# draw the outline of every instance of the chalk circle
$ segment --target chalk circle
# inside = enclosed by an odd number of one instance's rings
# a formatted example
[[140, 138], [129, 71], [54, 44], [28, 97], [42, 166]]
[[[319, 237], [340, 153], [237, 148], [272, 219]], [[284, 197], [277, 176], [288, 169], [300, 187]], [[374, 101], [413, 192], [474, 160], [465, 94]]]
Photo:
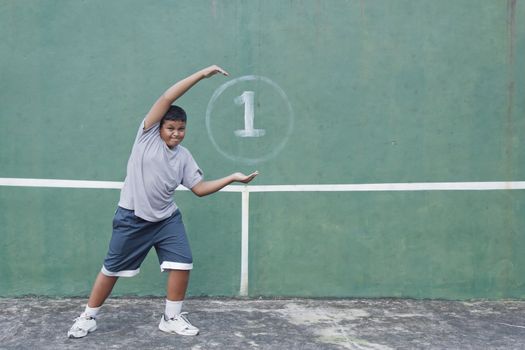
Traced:
[[[274, 157], [283, 150], [293, 130], [294, 117], [292, 107], [285, 93], [275, 82], [264, 76], [248, 75], [231, 80], [225, 83], [215, 90], [208, 104], [206, 112], [206, 126], [208, 134], [212, 143], [218, 152], [226, 158], [235, 161], [239, 161], [251, 165], [266, 161]], [[281, 116], [277, 116], [279, 122], [284, 122], [284, 124], [273, 128], [266, 126], [266, 135], [271, 135], [273, 130], [274, 134], [285, 132], [280, 139], [269, 146], [271, 149], [264, 154], [253, 156], [239, 156], [226, 151], [218, 143], [212, 129], [212, 116], [214, 108], [220, 96], [228, 89], [239, 83], [244, 84], [257, 84], [262, 83], [271, 87], [273, 92], [282, 100], [280, 104], [285, 106]], [[238, 116], [231, 116], [231, 118], [236, 118], [240, 121], [243, 119], [240, 111]], [[261, 122], [261, 116], [255, 117], [255, 123]], [[240, 137], [234, 136], [233, 130], [228, 133], [233, 138]], [[234, 106], [233, 98], [232, 101], [226, 100]], [[258, 138], [264, 140], [266, 136]], [[250, 91], [254, 88], [250, 86]], [[283, 121], [284, 117], [287, 120]]]

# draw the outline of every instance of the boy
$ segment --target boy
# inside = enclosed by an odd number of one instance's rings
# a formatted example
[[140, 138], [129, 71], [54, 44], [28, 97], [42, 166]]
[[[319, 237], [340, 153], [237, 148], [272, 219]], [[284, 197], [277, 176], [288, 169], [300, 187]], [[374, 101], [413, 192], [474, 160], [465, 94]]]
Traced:
[[153, 105], [140, 126], [128, 163], [126, 176], [113, 222], [113, 231], [107, 255], [102, 268], [95, 281], [85, 310], [75, 321], [68, 333], [68, 338], [82, 338], [97, 328], [96, 317], [100, 308], [113, 289], [118, 277], [130, 277], [139, 273], [141, 264], [151, 247], [155, 247], [159, 260], [161, 271], [168, 271], [167, 290], [165, 311], [158, 328], [165, 332], [186, 335], [197, 335], [200, 330], [191, 324], [181, 311], [189, 279], [189, 273], [192, 268], [192, 256], [180, 213], [173, 199], [174, 190], [181, 183], [199, 197], [213, 193], [234, 182], [248, 183], [259, 173], [255, 172], [247, 176], [241, 173], [234, 173], [226, 177], [211, 181], [203, 181], [202, 173], [189, 151], [180, 145], [185, 136], [186, 126], [186, 114], [183, 109], [172, 104], [199, 81], [219, 73], [228, 76], [227, 72], [215, 65], [197, 72], [171, 86]]

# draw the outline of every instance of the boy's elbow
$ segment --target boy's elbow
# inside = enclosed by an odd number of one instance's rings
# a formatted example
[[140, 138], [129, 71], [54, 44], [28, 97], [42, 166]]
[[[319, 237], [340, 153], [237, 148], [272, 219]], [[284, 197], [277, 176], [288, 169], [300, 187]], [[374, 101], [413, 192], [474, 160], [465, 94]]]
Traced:
[[206, 194], [202, 192], [196, 191], [194, 191], [194, 194], [198, 197], [204, 197]]
[[201, 197], [205, 196], [207, 194], [204, 189], [201, 185], [201, 183], [195, 185], [191, 190], [196, 196]]
[[191, 190], [195, 196], [196, 195], [197, 197], [201, 197], [203, 196], [202, 192], [201, 192], [198, 190], [194, 188], [191, 189]]

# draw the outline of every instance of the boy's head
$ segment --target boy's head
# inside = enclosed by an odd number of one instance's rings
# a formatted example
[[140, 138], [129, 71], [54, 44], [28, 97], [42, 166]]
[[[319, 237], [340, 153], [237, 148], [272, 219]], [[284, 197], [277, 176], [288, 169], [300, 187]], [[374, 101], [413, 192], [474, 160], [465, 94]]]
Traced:
[[180, 144], [184, 138], [185, 134], [187, 117], [185, 111], [180, 107], [173, 105], [168, 110], [161, 120], [160, 123], [160, 136], [165, 142], [169, 148], [173, 148]]
[[163, 117], [160, 122], [161, 129], [165, 121], [170, 120], [179, 120], [185, 122], [186, 122], [187, 118], [186, 113], [181, 107], [175, 105], [171, 105], [168, 110]]

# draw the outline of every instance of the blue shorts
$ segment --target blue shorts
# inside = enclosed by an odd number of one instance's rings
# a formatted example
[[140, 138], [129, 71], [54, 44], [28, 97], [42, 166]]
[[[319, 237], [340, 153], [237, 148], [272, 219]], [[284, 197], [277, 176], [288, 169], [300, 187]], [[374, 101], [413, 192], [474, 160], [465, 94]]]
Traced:
[[191, 270], [193, 266], [191, 253], [180, 211], [176, 210], [170, 217], [159, 222], [150, 222], [135, 216], [134, 211], [118, 207], [113, 220], [113, 230], [108, 252], [101, 271], [105, 276], [133, 277], [139, 273], [141, 264], [152, 247], [156, 249], [161, 271], [168, 269], [181, 270]]

